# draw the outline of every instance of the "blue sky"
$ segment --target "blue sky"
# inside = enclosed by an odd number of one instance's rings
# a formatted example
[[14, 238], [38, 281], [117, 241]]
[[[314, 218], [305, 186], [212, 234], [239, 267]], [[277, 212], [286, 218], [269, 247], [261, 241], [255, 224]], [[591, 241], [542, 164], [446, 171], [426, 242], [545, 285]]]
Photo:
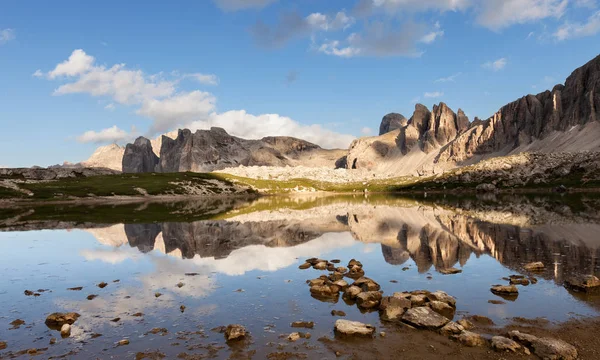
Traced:
[[120, 1], [51, 1], [3, 0], [0, 13], [0, 119], [5, 134], [0, 145], [0, 166], [47, 165], [85, 160], [97, 146], [114, 142], [123, 144], [140, 135], [152, 137], [179, 127], [205, 128], [217, 125], [236, 135], [253, 138], [269, 135], [289, 135], [304, 138], [327, 147], [347, 146], [353, 137], [375, 134], [382, 116], [395, 111], [410, 117], [417, 101], [430, 107], [442, 100], [456, 111], [460, 107], [471, 117], [488, 118], [501, 106], [528, 93], [537, 93], [563, 82], [570, 72], [599, 54], [600, 0], [318, 0], [288, 1], [284, 0]]

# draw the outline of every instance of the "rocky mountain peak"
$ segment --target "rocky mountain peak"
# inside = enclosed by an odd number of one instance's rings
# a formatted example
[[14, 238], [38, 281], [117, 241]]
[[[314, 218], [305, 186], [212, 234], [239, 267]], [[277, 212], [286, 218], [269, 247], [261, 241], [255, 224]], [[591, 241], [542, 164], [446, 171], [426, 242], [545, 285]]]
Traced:
[[379, 132], [379, 136], [387, 133], [401, 128], [407, 125], [408, 121], [402, 114], [396, 113], [389, 113], [383, 117], [381, 122]]
[[141, 136], [135, 140], [133, 144], [127, 144], [122, 159], [122, 171], [126, 173], [154, 172], [158, 164], [158, 158], [152, 148], [151, 140]]

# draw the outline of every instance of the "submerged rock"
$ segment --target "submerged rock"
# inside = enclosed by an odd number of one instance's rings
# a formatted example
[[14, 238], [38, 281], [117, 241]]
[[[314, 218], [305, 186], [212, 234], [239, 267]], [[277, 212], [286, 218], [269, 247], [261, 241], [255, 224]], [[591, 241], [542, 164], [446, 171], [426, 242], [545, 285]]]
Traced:
[[296, 328], [306, 328], [310, 329], [314, 328], [314, 322], [312, 321], [296, 321], [292, 323], [291, 322], [291, 327]]
[[494, 350], [499, 351], [515, 352], [521, 348], [521, 346], [516, 342], [515, 341], [505, 337], [501, 336], [494, 336], [491, 341], [491, 345]]
[[447, 268], [438, 270], [439, 273], [446, 275], [448, 275], [462, 273], [462, 271], [463, 270], [452, 267], [453, 268]]
[[514, 296], [518, 295], [518, 290], [516, 286], [512, 285], [507, 286], [499, 285], [495, 285], [491, 287], [491, 292], [498, 295], [505, 295]]
[[344, 335], [353, 336], [372, 336], [375, 332], [375, 328], [371, 325], [355, 321], [351, 321], [339, 319], [335, 323], [335, 331], [340, 334]]
[[0, 350], [3, 350], [7, 348], [7, 342], [3, 341], [0, 341]]
[[402, 317], [402, 321], [419, 328], [423, 328], [431, 330], [436, 330], [442, 327], [447, 324], [450, 320], [427, 307], [414, 307], [407, 310]]
[[346, 315], [347, 314], [343, 311], [337, 310], [332, 310], [331, 313], [332, 316], [336, 316], [345, 317]]
[[247, 333], [245, 328], [241, 325], [237, 324], [231, 324], [226, 327], [225, 332], [225, 337], [227, 341], [233, 341], [240, 340], [244, 338], [245, 338]]
[[359, 287], [355, 286], [351, 286], [347, 288], [344, 293], [344, 297], [350, 299], [356, 299], [356, 298], [362, 291]]
[[394, 322], [397, 321], [401, 321], [403, 315], [407, 309], [411, 308], [411, 301], [405, 298], [392, 296], [393, 297], [384, 297], [381, 302], [379, 307], [380, 311], [380, 316], [381, 320]]

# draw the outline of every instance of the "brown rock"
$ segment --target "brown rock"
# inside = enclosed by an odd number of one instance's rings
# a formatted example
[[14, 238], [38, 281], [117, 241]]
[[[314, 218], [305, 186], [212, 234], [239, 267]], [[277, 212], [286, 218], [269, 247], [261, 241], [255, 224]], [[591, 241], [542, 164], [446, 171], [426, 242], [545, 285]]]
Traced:
[[314, 322], [310, 321], [311, 322], [305, 321], [296, 321], [292, 323], [291, 322], [291, 327], [296, 328], [306, 328], [310, 329], [314, 328]]
[[533, 262], [524, 265], [523, 268], [528, 271], [543, 271], [545, 267], [543, 263], [541, 262]]
[[414, 307], [407, 310], [402, 317], [402, 321], [407, 323], [418, 328], [423, 328], [431, 330], [436, 330], [441, 328], [450, 321], [445, 317], [440, 315], [431, 309], [427, 307]]
[[462, 333], [466, 329], [462, 326], [457, 323], [452, 321], [443, 326], [440, 330], [440, 334], [447, 336], [458, 335]]
[[310, 268], [312, 265], [309, 263], [308, 262], [301, 264], [299, 267], [299, 269], [304, 269], [302, 270]]
[[366, 292], [362, 292], [356, 296], [356, 300], [357, 304], [360, 308], [367, 309], [371, 309], [379, 307], [380, 301], [381, 303], [382, 296], [381, 292], [377, 291], [370, 291]]
[[461, 343], [466, 346], [471, 347], [485, 346], [487, 342], [486, 342], [485, 338], [484, 338], [479, 334], [468, 331], [463, 331], [459, 336], [458, 334], [457, 340]]
[[515, 341], [505, 337], [501, 336], [493, 336], [491, 342], [492, 348], [497, 351], [515, 352], [521, 348], [521, 346], [516, 342]]
[[438, 301], [432, 301], [427, 304], [427, 306], [428, 306], [437, 313], [451, 320], [454, 318], [455, 313], [456, 309], [453, 307], [444, 302]]
[[600, 279], [593, 275], [578, 275], [580, 276], [575, 276], [568, 278], [565, 282], [565, 286], [572, 289], [576, 291], [585, 292], [595, 292], [600, 290]]
[[245, 338], [247, 333], [245, 328], [241, 325], [237, 324], [231, 324], [233, 325], [228, 325], [225, 330], [225, 337], [227, 341], [236, 341]]
[[67, 324], [71, 325], [76, 322], [76, 321], [80, 316], [79, 314], [74, 312], [66, 313], [57, 313], [59, 312], [50, 314], [46, 319], [45, 324], [49, 327], [55, 329], [61, 329], [62, 325]]
[[363, 336], [370, 337], [374, 335], [376, 329], [371, 325], [366, 324], [354, 321], [350, 321], [341, 319], [338, 319], [335, 323], [334, 331], [338, 334], [349, 336]]

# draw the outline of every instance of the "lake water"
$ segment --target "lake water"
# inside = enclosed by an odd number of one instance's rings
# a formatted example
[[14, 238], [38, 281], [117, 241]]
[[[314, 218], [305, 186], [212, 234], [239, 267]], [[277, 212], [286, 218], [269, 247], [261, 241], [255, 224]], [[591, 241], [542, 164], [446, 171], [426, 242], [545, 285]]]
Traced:
[[[0, 341], [6, 341], [8, 348], [0, 351], [0, 358], [17, 357], [28, 349], [36, 348], [42, 357], [135, 359], [136, 353], [159, 350], [169, 358], [192, 358], [265, 357], [268, 353], [288, 351], [323, 358], [336, 358], [318, 339], [323, 337], [334, 338], [332, 309], [346, 311], [346, 319], [361, 321], [384, 329], [377, 312], [364, 313], [340, 299], [337, 303], [323, 302], [311, 297], [306, 281], [328, 272], [297, 269], [307, 258], [340, 259], [344, 267], [352, 257], [361, 261], [367, 276], [381, 284], [384, 294], [421, 289], [445, 291], [457, 299], [457, 319], [473, 314], [488, 316], [500, 327], [515, 317], [542, 318], [555, 322], [600, 315], [600, 298], [568, 291], [563, 285], [564, 278], [576, 274], [600, 274], [600, 219], [596, 198], [579, 195], [575, 197], [539, 197], [408, 199], [386, 196], [371, 197], [353, 196], [318, 198], [265, 198], [254, 201], [230, 203], [202, 209], [202, 220], [193, 220], [193, 214], [199, 212], [197, 204], [183, 203], [164, 205], [164, 212], [139, 204], [119, 223], [104, 212], [93, 222], [96, 208], [44, 210], [49, 215], [32, 218], [35, 209], [21, 209], [6, 216], [0, 238]], [[522, 264], [541, 260], [547, 268], [536, 276], [538, 283], [519, 287], [519, 298], [496, 306], [487, 300], [503, 300], [490, 292], [491, 285], [508, 283], [501, 279], [513, 274], [525, 274]], [[43, 321], [49, 313], [74, 311], [82, 315], [73, 325], [71, 338], [61, 339], [59, 332], [48, 328]], [[247, 341], [231, 346], [225, 343], [223, 334], [210, 329], [230, 324], [243, 324], [251, 335]], [[290, 343], [285, 337], [295, 331], [310, 332], [312, 338]], [[314, 329], [292, 329], [289, 323], [300, 320], [315, 321]], [[462, 274], [444, 275], [437, 271], [451, 267], [462, 269]], [[11, 321], [21, 319], [26, 323], [11, 330]], [[129, 339], [129, 346], [116, 346], [121, 339]], [[25, 296], [24, 290], [31, 290], [40, 296]], [[108, 284], [104, 289], [95, 286], [103, 281]], [[56, 344], [49, 346], [50, 338], [57, 338]], [[119, 213], [119, 206], [114, 204], [112, 212]], [[83, 286], [80, 292], [66, 289]], [[151, 329], [166, 328], [153, 335]], [[78, 212], [85, 221], [78, 221]]]

